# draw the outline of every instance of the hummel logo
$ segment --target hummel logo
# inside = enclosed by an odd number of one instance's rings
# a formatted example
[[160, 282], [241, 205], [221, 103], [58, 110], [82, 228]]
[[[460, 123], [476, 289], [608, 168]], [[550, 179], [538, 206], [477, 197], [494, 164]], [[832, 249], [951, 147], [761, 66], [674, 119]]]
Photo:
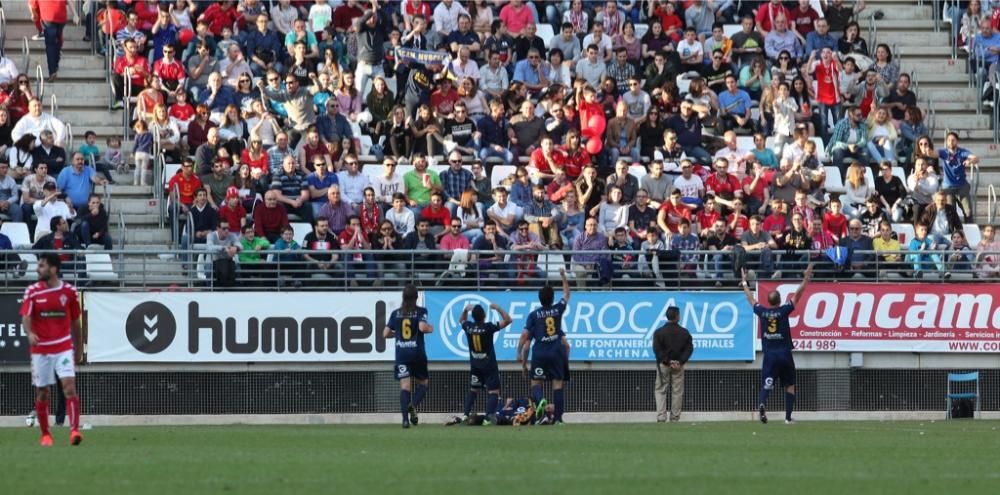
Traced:
[[158, 316], [154, 314], [151, 318], [144, 315], [143, 317], [144, 325], [144, 334], [148, 340], [152, 341], [156, 338], [157, 334], [157, 330], [156, 326], [158, 321]]

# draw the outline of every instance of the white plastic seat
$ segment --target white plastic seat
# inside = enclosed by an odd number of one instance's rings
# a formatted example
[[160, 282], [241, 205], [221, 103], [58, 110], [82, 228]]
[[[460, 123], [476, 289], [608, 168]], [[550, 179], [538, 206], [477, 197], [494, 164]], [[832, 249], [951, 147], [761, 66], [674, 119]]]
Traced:
[[304, 222], [295, 222], [290, 224], [290, 226], [293, 230], [293, 237], [294, 241], [298, 243], [304, 249], [303, 243], [306, 235], [314, 229], [311, 224]]
[[968, 224], [963, 224], [963, 232], [965, 235], [967, 243], [971, 249], [975, 250], [982, 238], [980, 228], [978, 224], [970, 224], [966, 223]]
[[892, 166], [892, 175], [898, 177], [903, 183], [905, 185], [907, 181], [903, 167], [897, 166]]
[[96, 281], [118, 281], [118, 276], [114, 269], [113, 263], [110, 254], [103, 252], [88, 252], [85, 254], [86, 268], [86, 272], [89, 279]]
[[543, 40], [545, 48], [548, 49], [550, 46], [551, 40], [554, 38], [555, 34], [554, 30], [551, 24], [543, 22], [536, 24], [536, 35]]
[[724, 34], [727, 38], [731, 38], [735, 34], [742, 30], [742, 26], [739, 24], [727, 24], [723, 26]]
[[491, 172], [491, 188], [495, 188], [501, 184], [506, 178], [512, 175], [516, 172], [516, 166], [510, 165], [495, 165]]
[[635, 29], [635, 36], [640, 39], [648, 32], [650, 28], [648, 24], [640, 23], [634, 25]]
[[914, 227], [912, 224], [904, 223], [895, 223], [891, 225], [893, 230], [897, 235], [897, 239], [900, 241], [901, 248], [906, 249], [910, 240], [914, 239], [915, 233]]
[[839, 168], [835, 166], [823, 166], [826, 173], [825, 188], [828, 192], [842, 194], [846, 192], [842, 176]]
[[7, 236], [10, 239], [11, 243], [14, 248], [23, 247], [30, 247], [32, 244], [27, 224], [22, 222], [8, 222], [3, 223], [2, 227], [0, 227], [0, 232]]
[[641, 181], [642, 178], [648, 174], [647, 170], [645, 166], [639, 165], [634, 165], [629, 167], [628, 173], [636, 178], [636, 179]]
[[825, 147], [824, 143], [821, 137], [815, 136], [810, 138], [816, 145], [817, 159], [822, 163], [826, 162], [827, 158]]

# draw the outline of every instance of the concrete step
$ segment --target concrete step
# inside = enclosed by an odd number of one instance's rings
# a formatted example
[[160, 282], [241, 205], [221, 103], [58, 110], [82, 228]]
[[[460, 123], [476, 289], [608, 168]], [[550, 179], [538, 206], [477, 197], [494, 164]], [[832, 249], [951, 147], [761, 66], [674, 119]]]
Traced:
[[880, 30], [883, 22], [917, 19], [929, 19], [932, 12], [930, 6], [919, 6], [914, 2], [898, 3], [889, 5], [881, 4], [873, 4], [870, 2], [866, 2], [866, 8], [861, 15], [863, 22], [859, 21], [862, 25], [864, 30], [867, 30], [868, 17], [877, 10], [882, 10], [885, 16], [879, 23]]
[[[129, 197], [125, 198], [115, 198], [112, 200], [113, 204], [113, 209], [117, 212], [122, 212], [127, 215], [158, 214], [159, 212], [157, 200], [151, 197], [147, 198], [138, 198]], [[126, 219], [127, 224], [131, 222]]]
[[[8, 17], [6, 36], [9, 44], [13, 40], [19, 40], [27, 35], [29, 39], [37, 33], [33, 22], [29, 20], [12, 20]], [[71, 21], [63, 28], [64, 41], [77, 40], [82, 40], [85, 34], [85, 28], [82, 24], [79, 26], [73, 25]], [[44, 45], [42, 51], [44, 54]], [[8, 2], [11, 3], [19, 3], [17, 2]], [[31, 50], [34, 51], [33, 45]]]
[[[939, 32], [927, 31], [890, 31], [884, 32], [880, 30], [878, 34], [877, 42], [886, 44], [890, 46], [894, 44], [899, 45], [921, 45], [926, 44], [931, 46], [946, 47], [950, 47], [949, 42], [949, 38], [950, 34], [944, 31]], [[862, 28], [863, 36], [867, 36], [866, 28]], [[870, 39], [868, 44], [871, 46]]]
[[[910, 57], [945, 57], [950, 58], [952, 55], [952, 51], [949, 45], [938, 46], [919, 44], [908, 44], [896, 43], [894, 56], [901, 56], [904, 61]], [[959, 59], [963, 59], [966, 53], [959, 51]]]
[[991, 118], [988, 114], [977, 115], [973, 112], [970, 114], [938, 114], [935, 119], [935, 127], [938, 129], [971, 129], [986, 130], [991, 129], [990, 124]]
[[939, 71], [941, 70], [926, 69], [923, 67], [911, 67], [905, 71], [911, 73], [911, 75], [918, 83], [920, 89], [931, 87], [949, 87], [954, 86], [963, 87], [967, 87], [969, 79], [967, 74], [962, 69]]
[[[136, 247], [141, 246], [145, 249], [151, 246], [161, 246], [165, 247], [169, 245], [171, 233], [170, 229], [148, 228], [139, 228], [129, 227], [126, 223], [125, 236], [126, 245]], [[115, 228], [111, 230], [113, 240], [119, 241], [122, 237], [122, 233], [119, 229]]]
[[[74, 54], [60, 59], [60, 71], [84, 69], [85, 70], [101, 70], [102, 74], [101, 79], [106, 78], [106, 73], [103, 73], [106, 62], [104, 57], [99, 55], [79, 54]], [[43, 64], [43, 69], [46, 62], [44, 53], [37, 55], [33, 52], [31, 58], [31, 64]], [[67, 73], [65, 77], [71, 76]], [[61, 71], [60, 76], [64, 76]]]
[[[152, 196], [152, 186], [133, 186], [131, 180], [118, 180], [127, 178], [132, 179], [131, 175], [128, 176], [116, 174], [112, 174], [118, 184], [110, 185], [111, 196], [116, 199], [133, 198], [144, 199]], [[103, 194], [105, 189], [110, 186], [99, 185], [95, 187], [95, 192]]]
[[82, 130], [78, 130], [78, 128], [94, 126], [120, 126], [122, 117], [121, 111], [109, 111], [107, 107], [69, 108], [63, 106], [62, 102], [65, 98], [57, 98], [57, 116], [73, 125], [73, 130], [82, 134]]
[[[878, 38], [881, 43], [883, 38], [893, 36], [896, 32], [933, 31], [934, 24], [929, 15], [925, 18], [919, 17], [905, 17], [896, 12], [895, 7], [884, 10], [885, 16], [882, 20], [877, 21]], [[867, 29], [867, 21], [865, 21], [863, 29]]]
[[935, 57], [919, 56], [910, 57], [904, 57], [901, 61], [901, 70], [905, 72], [916, 72], [923, 82], [925, 73], [933, 73], [966, 74], [966, 61], [959, 59], [953, 59], [948, 56]]
[[[92, 47], [91, 42], [82, 42], [83, 32], [82, 27], [78, 35], [72, 37], [68, 36], [64, 37], [64, 41], [62, 49], [63, 57], [71, 56], [77, 54], [92, 54]], [[45, 52], [45, 45], [44, 40], [33, 41], [29, 36], [28, 41], [31, 55], [39, 54], [43, 59]], [[13, 50], [15, 47], [11, 47]]]
[[[124, 216], [126, 228], [149, 228], [155, 226], [158, 228], [160, 215], [158, 209], [151, 208], [146, 213], [133, 213], [125, 212]], [[117, 204], [114, 204], [112, 208], [117, 208]], [[115, 199], [111, 201], [115, 203]]]
[[941, 102], [970, 102], [974, 107], [978, 97], [976, 90], [965, 85], [959, 85], [954, 87], [924, 86], [922, 85], [917, 92], [917, 96], [918, 102], [922, 104], [930, 101]]
[[103, 80], [93, 80], [89, 82], [81, 81], [66, 80], [51, 84], [45, 84], [45, 95], [55, 94], [60, 101], [74, 99], [78, 101], [95, 101], [95, 106], [98, 101], [102, 104], [108, 104], [110, 97], [110, 85]]

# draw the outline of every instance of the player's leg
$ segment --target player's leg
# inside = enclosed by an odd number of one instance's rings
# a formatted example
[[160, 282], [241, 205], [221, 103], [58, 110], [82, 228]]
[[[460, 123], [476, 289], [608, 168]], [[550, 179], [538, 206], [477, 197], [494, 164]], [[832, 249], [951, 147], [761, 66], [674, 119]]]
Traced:
[[79, 433], [80, 403], [80, 398], [75, 384], [74, 351], [69, 350], [61, 353], [56, 356], [55, 369], [55, 373], [59, 378], [59, 382], [62, 386], [62, 392], [65, 397], [66, 405], [66, 411], [69, 421], [71, 435], [71, 445], [77, 445], [83, 440]]
[[789, 356], [787, 361], [782, 369], [781, 376], [781, 380], [782, 384], [785, 388], [785, 420], [787, 424], [793, 422], [792, 414], [796, 397], [795, 381], [795, 367], [793, 359]]
[[500, 379], [499, 370], [497, 369], [483, 382], [488, 393], [486, 409], [486, 418], [490, 423], [495, 424], [495, 416], [498, 408], [500, 395]]
[[[473, 408], [478, 395], [478, 390], [477, 386], [470, 386], [465, 398], [464, 406], [463, 411], [464, 420], [468, 421], [467, 420]], [[473, 378], [475, 382], [475, 375], [473, 375]], [[487, 414], [489, 411], [487, 408]]]
[[758, 408], [759, 418], [762, 423], [767, 423], [766, 410], [766, 403], [770, 390], [773, 389], [774, 382], [773, 373], [773, 360], [770, 355], [764, 353], [761, 378], [761, 384], [758, 399]]
[[44, 354], [31, 354], [31, 368], [33, 383], [35, 387], [35, 404], [36, 418], [40, 428], [41, 434], [41, 446], [52, 446], [52, 441], [49, 428], [49, 418], [48, 414], [49, 406], [49, 388], [54, 381], [54, 360], [52, 355]]
[[554, 414], [554, 420], [558, 423], [563, 421], [564, 403], [564, 391], [563, 386], [565, 382], [561, 379], [554, 379], [553, 382]]
[[396, 363], [395, 370], [396, 377], [400, 385], [400, 392], [399, 397], [403, 428], [409, 428], [410, 424], [409, 417], [409, 411], [411, 404], [411, 399], [412, 381], [409, 372], [409, 368], [407, 364], [401, 363]]

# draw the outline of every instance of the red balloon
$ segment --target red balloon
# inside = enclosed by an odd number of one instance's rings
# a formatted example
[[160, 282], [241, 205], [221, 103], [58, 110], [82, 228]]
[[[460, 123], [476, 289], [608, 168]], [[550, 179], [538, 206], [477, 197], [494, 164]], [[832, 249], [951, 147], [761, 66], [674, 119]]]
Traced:
[[606, 120], [604, 116], [600, 114], [593, 114], [588, 117], [587, 124], [584, 128], [582, 133], [586, 136], [600, 138], [602, 137], [606, 128]]
[[185, 46], [190, 43], [193, 39], [195, 35], [194, 31], [186, 28], [179, 31], [178, 36], [178, 40], [181, 46]]
[[587, 152], [591, 155], [596, 155], [600, 153], [603, 147], [602, 141], [598, 135], [597, 137], [589, 139], [586, 144], [586, 148]]

